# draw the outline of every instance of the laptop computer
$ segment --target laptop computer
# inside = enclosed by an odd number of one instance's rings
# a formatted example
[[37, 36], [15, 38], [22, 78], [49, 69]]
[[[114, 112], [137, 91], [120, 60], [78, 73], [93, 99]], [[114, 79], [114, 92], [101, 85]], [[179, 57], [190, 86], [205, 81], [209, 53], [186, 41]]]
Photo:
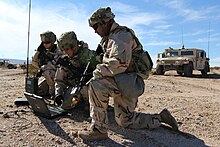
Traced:
[[35, 114], [42, 117], [50, 119], [57, 118], [55, 117], [61, 116], [67, 114], [67, 112], [62, 109], [62, 108], [54, 106], [49, 105], [44, 101], [43, 97], [35, 95], [36, 94], [27, 93], [29, 92], [24, 92], [24, 94], [28, 101], [34, 113]]

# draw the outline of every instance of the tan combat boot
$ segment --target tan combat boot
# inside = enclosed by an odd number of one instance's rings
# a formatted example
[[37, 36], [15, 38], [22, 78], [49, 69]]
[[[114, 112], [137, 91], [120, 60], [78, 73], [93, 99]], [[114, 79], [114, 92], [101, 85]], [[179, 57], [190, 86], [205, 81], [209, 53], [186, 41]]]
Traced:
[[91, 141], [95, 141], [108, 139], [108, 135], [107, 133], [103, 133], [99, 132], [95, 127], [93, 130], [89, 130], [79, 131], [78, 133], [78, 137], [82, 138], [84, 140]]
[[161, 114], [159, 114], [161, 118], [161, 122], [165, 123], [171, 126], [173, 130], [178, 131], [178, 125], [176, 120], [175, 119], [167, 109], [163, 109], [160, 113]]

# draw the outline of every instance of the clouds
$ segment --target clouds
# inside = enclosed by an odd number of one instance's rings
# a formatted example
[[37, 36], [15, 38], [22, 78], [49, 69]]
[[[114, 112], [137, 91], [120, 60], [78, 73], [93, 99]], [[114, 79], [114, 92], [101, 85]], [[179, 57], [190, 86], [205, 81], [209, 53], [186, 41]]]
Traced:
[[164, 42], [160, 41], [162, 42], [156, 41], [158, 42], [152, 42], [144, 44], [147, 46], [171, 46], [178, 45], [181, 43], [179, 42], [175, 42], [167, 41], [169, 42], [162, 41]]
[[166, 17], [166, 16], [160, 13], [150, 12], [149, 13], [146, 9], [145, 11], [141, 9], [138, 8], [137, 5], [133, 6], [126, 4], [118, 2], [114, 2], [111, 4], [112, 10], [113, 12], [117, 14], [116, 16], [116, 20], [121, 24], [127, 25], [131, 27], [136, 28], [140, 25], [143, 26], [147, 26], [151, 24], [156, 22], [160, 22], [167, 18]]
[[[95, 49], [99, 40], [99, 38], [88, 25], [88, 17], [84, 11], [72, 3], [68, 3], [58, 5], [58, 6], [54, 4], [50, 5], [37, 5], [32, 2], [31, 16], [30, 43], [30, 56], [33, 54], [34, 50], [40, 43], [40, 38], [39, 34], [44, 31], [49, 30], [53, 31], [58, 37], [65, 31], [70, 31], [74, 30], [76, 33], [79, 40], [83, 40], [86, 42], [90, 40], [95, 41], [88, 44]], [[1, 46], [0, 53], [1, 58], [7, 58], [26, 59], [27, 40], [28, 28], [27, 29], [28, 23], [28, 2], [25, 4], [12, 3], [8, 1], [0, 2], [0, 30], [1, 34], [0, 39], [2, 43], [4, 42], [3, 46]]]
[[[32, 1], [31, 20], [30, 43], [30, 55], [32, 55], [34, 50], [40, 44], [40, 38], [39, 34], [44, 31], [49, 30], [53, 31], [58, 37], [65, 31], [75, 31], [79, 40], [82, 40], [88, 43], [90, 48], [94, 50], [99, 42], [100, 38], [88, 24], [88, 18], [97, 8], [110, 6], [113, 12], [116, 16], [115, 19], [119, 24], [128, 26], [133, 29], [146, 49], [147, 49], [152, 56], [156, 56], [157, 53], [170, 46], [176, 48], [181, 47], [183, 36], [185, 46], [205, 49], [207, 46], [208, 35], [209, 31], [208, 26], [210, 20], [210, 48], [216, 52], [220, 47], [219, 42], [220, 38], [219, 19], [220, 17], [218, 1], [216, 0], [205, 1], [183, 0], [172, 0], [168, 1], [164, 0], [156, 0], [152, 1], [146, 0], [140, 0], [138, 3], [131, 0], [121, 2], [114, 0], [98, 1], [94, 2], [90, 5], [86, 4], [89, 2], [84, 0], [75, 2], [69, 0], [61, 1], [63, 0], [45, 1], [40, 0], [38, 1]], [[28, 0], [24, 1], [2, 0], [0, 3], [0, 38], [1, 42], [0, 51], [0, 58], [7, 57], [21, 59], [26, 59], [28, 19]], [[210, 53], [211, 57], [209, 58], [218, 58], [220, 53]]]
[[[176, 12], [175, 14], [183, 17], [185, 21], [195, 21], [208, 20], [215, 19], [219, 17], [218, 15], [216, 16], [215, 14], [219, 14], [219, 6], [208, 6], [204, 5], [201, 7], [197, 7], [196, 3], [193, 8], [192, 5], [192, 1], [186, 0], [173, 0], [166, 3], [166, 5], [169, 9], [170, 8]], [[198, 3], [204, 3], [203, 1], [199, 1]]]
[[24, 38], [26, 29], [25, 28], [27, 25], [23, 23], [25, 21], [24, 17], [28, 15], [24, 14], [25, 10], [23, 6], [21, 4], [19, 7], [15, 5], [17, 4], [12, 2], [8, 3], [4, 3], [7, 1], [0, 1], [0, 30], [1, 34], [0, 36], [1, 44], [0, 53], [1, 57], [7, 58], [10, 57], [14, 57], [17, 55], [15, 54], [20, 55], [18, 51], [20, 51], [21, 48], [18, 44], [17, 48], [18, 47], [16, 51], [14, 45], [15, 47], [18, 43], [19, 42], [24, 42], [25, 40]]
[[220, 64], [219, 66], [220, 61], [220, 57], [215, 58], [211, 59], [210, 60], [210, 64], [213, 66], [218, 66], [219, 68]]

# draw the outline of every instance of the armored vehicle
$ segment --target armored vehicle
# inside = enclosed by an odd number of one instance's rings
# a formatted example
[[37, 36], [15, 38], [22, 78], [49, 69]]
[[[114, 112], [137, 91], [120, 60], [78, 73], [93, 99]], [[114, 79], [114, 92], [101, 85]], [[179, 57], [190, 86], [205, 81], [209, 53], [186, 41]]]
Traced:
[[192, 76], [193, 70], [200, 70], [202, 75], [207, 75], [207, 72], [210, 72], [209, 58], [206, 57], [206, 53], [205, 51], [201, 49], [191, 48], [184, 48], [184, 46], [180, 49], [174, 49], [170, 47], [169, 49], [165, 49], [165, 51], [161, 53], [158, 53], [157, 62], [156, 60], [157, 65], [156, 70], [156, 74], [161, 75], [162, 75], [167, 71], [172, 70], [176, 70], [178, 74], [183, 75], [188, 77]]

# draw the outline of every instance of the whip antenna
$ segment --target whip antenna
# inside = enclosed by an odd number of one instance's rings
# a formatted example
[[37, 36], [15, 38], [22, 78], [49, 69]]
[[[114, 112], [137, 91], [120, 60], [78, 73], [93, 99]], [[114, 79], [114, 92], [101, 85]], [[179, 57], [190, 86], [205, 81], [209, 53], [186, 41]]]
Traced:
[[[29, 46], [30, 30], [30, 20], [31, 4], [31, 0], [29, 0], [29, 12], [28, 27], [28, 37], [27, 52], [27, 65], [26, 69], [27, 67], [26, 71], [27, 70], [25, 81], [25, 92], [30, 92], [28, 91], [30, 88], [30, 84], [28, 80], [27, 82], [28, 76], [29, 60]], [[24, 98], [19, 97], [15, 99], [14, 104], [17, 106], [25, 106], [23, 105], [29, 106], [29, 103], [26, 97]]]
[[181, 27], [182, 35], [182, 46], [184, 44], [183, 39], [183, 27]]
[[28, 78], [28, 74], [29, 62], [29, 47], [30, 33], [30, 20], [31, 6], [31, 0], [29, 0], [29, 11], [28, 24], [28, 38], [27, 51], [27, 71], [26, 75]]
[[208, 39], [208, 59], [209, 57], [209, 47], [210, 35], [210, 23], [209, 21], [209, 26]]

